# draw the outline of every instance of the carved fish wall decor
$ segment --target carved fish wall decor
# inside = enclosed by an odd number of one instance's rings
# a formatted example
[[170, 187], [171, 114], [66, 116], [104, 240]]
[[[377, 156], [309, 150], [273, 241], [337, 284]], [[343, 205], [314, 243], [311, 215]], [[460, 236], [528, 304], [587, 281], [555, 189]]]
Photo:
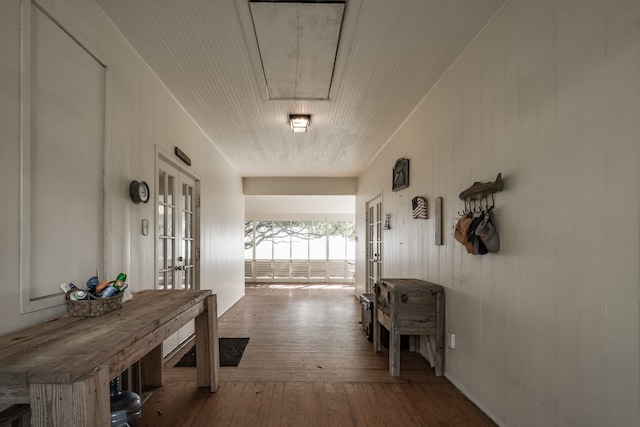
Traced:
[[458, 197], [462, 200], [478, 200], [488, 196], [493, 193], [503, 190], [503, 181], [500, 172], [495, 181], [483, 183], [479, 182], [474, 182], [474, 184], [460, 193]]

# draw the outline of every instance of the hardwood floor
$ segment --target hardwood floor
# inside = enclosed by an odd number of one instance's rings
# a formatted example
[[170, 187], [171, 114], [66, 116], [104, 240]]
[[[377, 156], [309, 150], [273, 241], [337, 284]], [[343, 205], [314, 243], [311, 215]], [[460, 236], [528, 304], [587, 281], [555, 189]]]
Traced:
[[165, 386], [153, 390], [153, 394], [142, 408], [142, 426], [447, 426], [491, 426], [496, 425], [445, 378], [435, 376], [427, 361], [415, 353], [403, 351], [401, 355], [401, 377], [390, 377], [388, 373], [388, 354], [386, 350], [375, 354], [360, 325], [360, 307], [351, 287], [286, 285], [247, 286], [246, 295], [219, 319], [219, 337], [251, 337], [238, 367], [221, 367], [221, 381], [218, 391], [212, 394], [195, 386], [195, 369], [173, 366], [192, 345], [187, 346], [165, 364]]

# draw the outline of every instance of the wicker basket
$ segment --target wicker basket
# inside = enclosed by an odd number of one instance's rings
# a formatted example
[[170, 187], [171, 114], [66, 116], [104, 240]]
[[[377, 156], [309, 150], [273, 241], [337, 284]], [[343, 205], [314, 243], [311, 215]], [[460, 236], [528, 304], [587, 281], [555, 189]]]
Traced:
[[90, 293], [87, 293], [88, 299], [86, 300], [73, 300], [69, 297], [73, 290], [66, 293], [66, 298], [68, 307], [69, 315], [73, 317], [98, 317], [121, 308], [122, 305], [123, 291], [112, 297], [100, 298], [102, 297], [97, 297]]

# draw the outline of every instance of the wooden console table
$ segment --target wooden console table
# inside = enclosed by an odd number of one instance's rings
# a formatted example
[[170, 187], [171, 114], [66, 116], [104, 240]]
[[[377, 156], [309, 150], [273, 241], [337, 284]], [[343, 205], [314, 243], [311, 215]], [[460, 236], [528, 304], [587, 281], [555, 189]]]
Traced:
[[149, 386], [161, 386], [163, 382], [162, 365], [162, 342], [190, 320], [195, 319], [197, 362], [197, 385], [216, 392], [219, 381], [219, 355], [217, 325], [217, 300], [210, 290], [147, 290], [138, 293], [120, 309], [99, 317], [63, 317], [0, 337], [0, 402], [30, 404], [32, 413], [30, 422], [35, 426], [110, 426], [110, 405], [109, 382], [138, 361], [142, 362], [143, 384]]
[[389, 332], [389, 370], [391, 376], [400, 376], [400, 335], [415, 335], [426, 336], [427, 341], [426, 345], [427, 359], [435, 370], [435, 374], [440, 377], [443, 373], [444, 361], [444, 333], [445, 303], [444, 290], [442, 286], [416, 279], [380, 279], [375, 288], [374, 311], [374, 351], [380, 351], [380, 327], [381, 323]]

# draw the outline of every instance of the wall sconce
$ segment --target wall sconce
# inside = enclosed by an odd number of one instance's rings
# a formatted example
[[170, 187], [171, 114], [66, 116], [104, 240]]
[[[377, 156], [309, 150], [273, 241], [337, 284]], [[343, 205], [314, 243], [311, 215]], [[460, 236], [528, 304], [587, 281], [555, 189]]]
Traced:
[[389, 213], [385, 213], [384, 226], [382, 227], [386, 230], [387, 230], [391, 229], [390, 222], [391, 214]]
[[289, 123], [292, 129], [292, 132], [297, 133], [306, 133], [309, 126], [310, 125], [311, 115], [307, 114], [289, 114]]

